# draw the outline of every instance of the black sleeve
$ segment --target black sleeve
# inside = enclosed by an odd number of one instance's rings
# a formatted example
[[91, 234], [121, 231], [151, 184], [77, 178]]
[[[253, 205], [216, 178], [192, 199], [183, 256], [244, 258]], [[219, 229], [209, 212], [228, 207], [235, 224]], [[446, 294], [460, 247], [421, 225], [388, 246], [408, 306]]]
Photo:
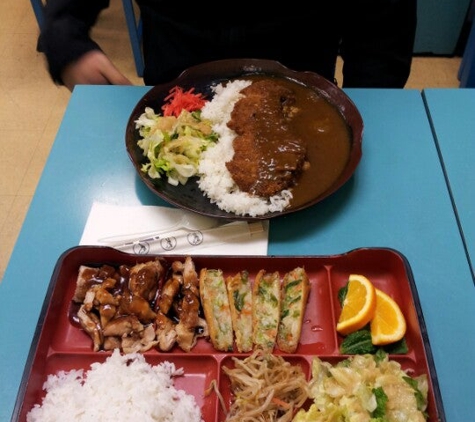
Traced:
[[101, 49], [90, 37], [90, 29], [95, 23], [100, 12], [109, 6], [109, 0], [47, 0], [44, 11], [44, 25], [41, 31], [38, 41], [38, 50], [44, 53], [46, 57], [48, 65], [48, 69], [53, 80], [57, 83], [62, 83], [61, 76], [62, 69], [67, 65], [89, 51]]
[[358, 1], [346, 1], [344, 16], [343, 34], [340, 52], [343, 59], [343, 87], [403, 88], [410, 73], [417, 20], [417, 0], [360, 0]]

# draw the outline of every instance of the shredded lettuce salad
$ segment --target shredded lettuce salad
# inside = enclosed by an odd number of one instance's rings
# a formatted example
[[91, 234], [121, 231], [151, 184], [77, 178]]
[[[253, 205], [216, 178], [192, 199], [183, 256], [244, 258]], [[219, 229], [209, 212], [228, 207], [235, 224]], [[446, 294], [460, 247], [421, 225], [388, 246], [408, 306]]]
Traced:
[[148, 158], [148, 162], [142, 165], [142, 171], [148, 174], [149, 178], [156, 179], [166, 176], [169, 183], [175, 186], [179, 184], [184, 185], [190, 177], [197, 175], [201, 153], [218, 140], [218, 135], [213, 132], [211, 122], [201, 118], [201, 110], [191, 112], [183, 108], [178, 116], [163, 116], [156, 113], [151, 107], [146, 107], [144, 112], [135, 122], [141, 138], [137, 141], [137, 145], [143, 150], [143, 154]]
[[333, 366], [315, 356], [312, 362], [312, 378], [310, 382], [310, 392], [313, 402], [308, 411], [300, 410], [294, 418], [293, 422], [421, 422], [428, 420], [426, 412], [428, 391], [428, 380], [426, 374], [416, 377], [411, 377], [403, 370], [398, 362], [389, 359], [386, 353], [379, 351], [374, 355], [356, 355], [340, 362]]

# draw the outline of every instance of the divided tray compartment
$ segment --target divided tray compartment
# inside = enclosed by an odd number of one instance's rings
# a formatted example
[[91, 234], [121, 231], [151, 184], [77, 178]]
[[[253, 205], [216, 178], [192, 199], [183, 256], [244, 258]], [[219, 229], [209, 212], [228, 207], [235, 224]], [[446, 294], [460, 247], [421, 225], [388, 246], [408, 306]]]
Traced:
[[[261, 268], [270, 272], [279, 271], [281, 275], [299, 266], [304, 267], [308, 275], [311, 287], [299, 346], [294, 354], [284, 353], [275, 348], [274, 354], [281, 355], [291, 363], [300, 364], [310, 380], [312, 357], [316, 356], [333, 364], [348, 357], [338, 351], [343, 338], [337, 333], [335, 328], [341, 309], [338, 299], [338, 290], [346, 284], [349, 274], [362, 274], [369, 278], [375, 286], [392, 296], [400, 306], [407, 323], [406, 340], [409, 352], [402, 355], [390, 355], [390, 359], [397, 361], [413, 376], [427, 373], [429, 381], [428, 413], [430, 422], [445, 421], [444, 411], [429, 342], [416, 288], [408, 261], [400, 252], [389, 248], [360, 248], [339, 255], [317, 256], [192, 256], [197, 271], [204, 267], [223, 270], [224, 276], [235, 275], [238, 271], [247, 270], [252, 281]], [[40, 403], [45, 394], [42, 387], [48, 376], [61, 370], [82, 369], [88, 370], [93, 362], [103, 362], [112, 352], [93, 352], [92, 341], [75, 320], [75, 306], [72, 302], [79, 266], [84, 265], [97, 267], [106, 264], [117, 267], [122, 264], [132, 265], [154, 259], [155, 255], [148, 256], [127, 254], [108, 247], [92, 246], [78, 246], [65, 251], [58, 260], [50, 282], [26, 364], [13, 415], [12, 421], [26, 422], [26, 415], [33, 406]], [[152, 349], [144, 353], [147, 363], [154, 365], [167, 360], [184, 369], [184, 376], [174, 378], [175, 387], [184, 390], [194, 396], [206, 422], [224, 421], [225, 415], [215, 393], [205, 394], [212, 381], [216, 379], [220, 391], [228, 405], [231, 399], [227, 377], [222, 370], [222, 365], [233, 366], [232, 357], [245, 358], [251, 353], [227, 353], [216, 351], [208, 340], [200, 338], [191, 352], [185, 352], [177, 346], [167, 353]], [[161, 256], [168, 263], [178, 260], [183, 261], [187, 255]]]

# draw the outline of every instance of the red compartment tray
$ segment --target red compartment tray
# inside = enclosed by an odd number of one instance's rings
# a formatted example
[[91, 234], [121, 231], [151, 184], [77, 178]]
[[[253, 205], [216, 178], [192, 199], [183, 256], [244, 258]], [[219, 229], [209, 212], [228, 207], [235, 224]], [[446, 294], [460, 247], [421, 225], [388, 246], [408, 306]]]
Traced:
[[[345, 285], [351, 273], [364, 274], [379, 288], [392, 296], [399, 304], [406, 318], [407, 324], [406, 340], [409, 353], [402, 355], [390, 355], [390, 359], [398, 361], [412, 375], [427, 374], [429, 379], [429, 401], [428, 406], [429, 422], [446, 421], [428, 338], [416, 289], [409, 264], [402, 254], [390, 248], [360, 248], [340, 255], [322, 256], [192, 256], [197, 270], [204, 267], [222, 269], [225, 276], [232, 275], [241, 270], [247, 270], [252, 281], [259, 270], [278, 271], [283, 274], [298, 266], [304, 267], [310, 279], [311, 289], [299, 346], [294, 355], [285, 354], [276, 349], [274, 353], [280, 354], [293, 363], [300, 363], [310, 379], [311, 362], [313, 355], [333, 363], [348, 357], [339, 353], [339, 346], [342, 340], [335, 329], [340, 309], [337, 295], [340, 288]], [[150, 260], [152, 256], [130, 255], [108, 247], [81, 246], [70, 249], [63, 253], [57, 262], [43, 306], [17, 398], [12, 421], [26, 421], [26, 415], [35, 403], [40, 403], [43, 396], [42, 386], [48, 375], [62, 370], [89, 369], [91, 363], [105, 360], [111, 352], [93, 352], [91, 339], [80, 327], [71, 322], [69, 315], [78, 272], [79, 265], [99, 266], [105, 264], [116, 266], [123, 264], [129, 265]], [[187, 353], [176, 347], [169, 352], [163, 352], [153, 349], [144, 353], [147, 362], [154, 365], [165, 360], [173, 362], [184, 369], [186, 376], [175, 378], [175, 387], [194, 395], [206, 422], [224, 421], [225, 417], [215, 393], [205, 396], [204, 392], [210, 385], [212, 380], [217, 380], [222, 394], [227, 401], [231, 398], [226, 376], [222, 373], [221, 366], [230, 364], [231, 356], [244, 357], [248, 354], [217, 352], [206, 339], [200, 339], [192, 352]], [[167, 261], [184, 260], [184, 256], [162, 256]]]

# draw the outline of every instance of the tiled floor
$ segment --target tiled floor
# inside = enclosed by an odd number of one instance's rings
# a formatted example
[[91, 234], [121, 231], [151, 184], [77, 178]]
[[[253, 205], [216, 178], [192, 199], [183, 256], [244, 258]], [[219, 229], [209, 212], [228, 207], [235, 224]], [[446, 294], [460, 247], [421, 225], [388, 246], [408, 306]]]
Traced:
[[[7, 264], [58, 128], [70, 95], [65, 88], [55, 86], [51, 81], [45, 67], [43, 56], [35, 51], [38, 28], [29, 0], [0, 1], [0, 282], [3, 277]], [[120, 0], [112, 0], [110, 9], [104, 12], [93, 34], [95, 38], [119, 68], [136, 84], [143, 84], [136, 74]], [[460, 63], [460, 58], [415, 58], [407, 88], [422, 89], [426, 87], [458, 87], [457, 73]]]

